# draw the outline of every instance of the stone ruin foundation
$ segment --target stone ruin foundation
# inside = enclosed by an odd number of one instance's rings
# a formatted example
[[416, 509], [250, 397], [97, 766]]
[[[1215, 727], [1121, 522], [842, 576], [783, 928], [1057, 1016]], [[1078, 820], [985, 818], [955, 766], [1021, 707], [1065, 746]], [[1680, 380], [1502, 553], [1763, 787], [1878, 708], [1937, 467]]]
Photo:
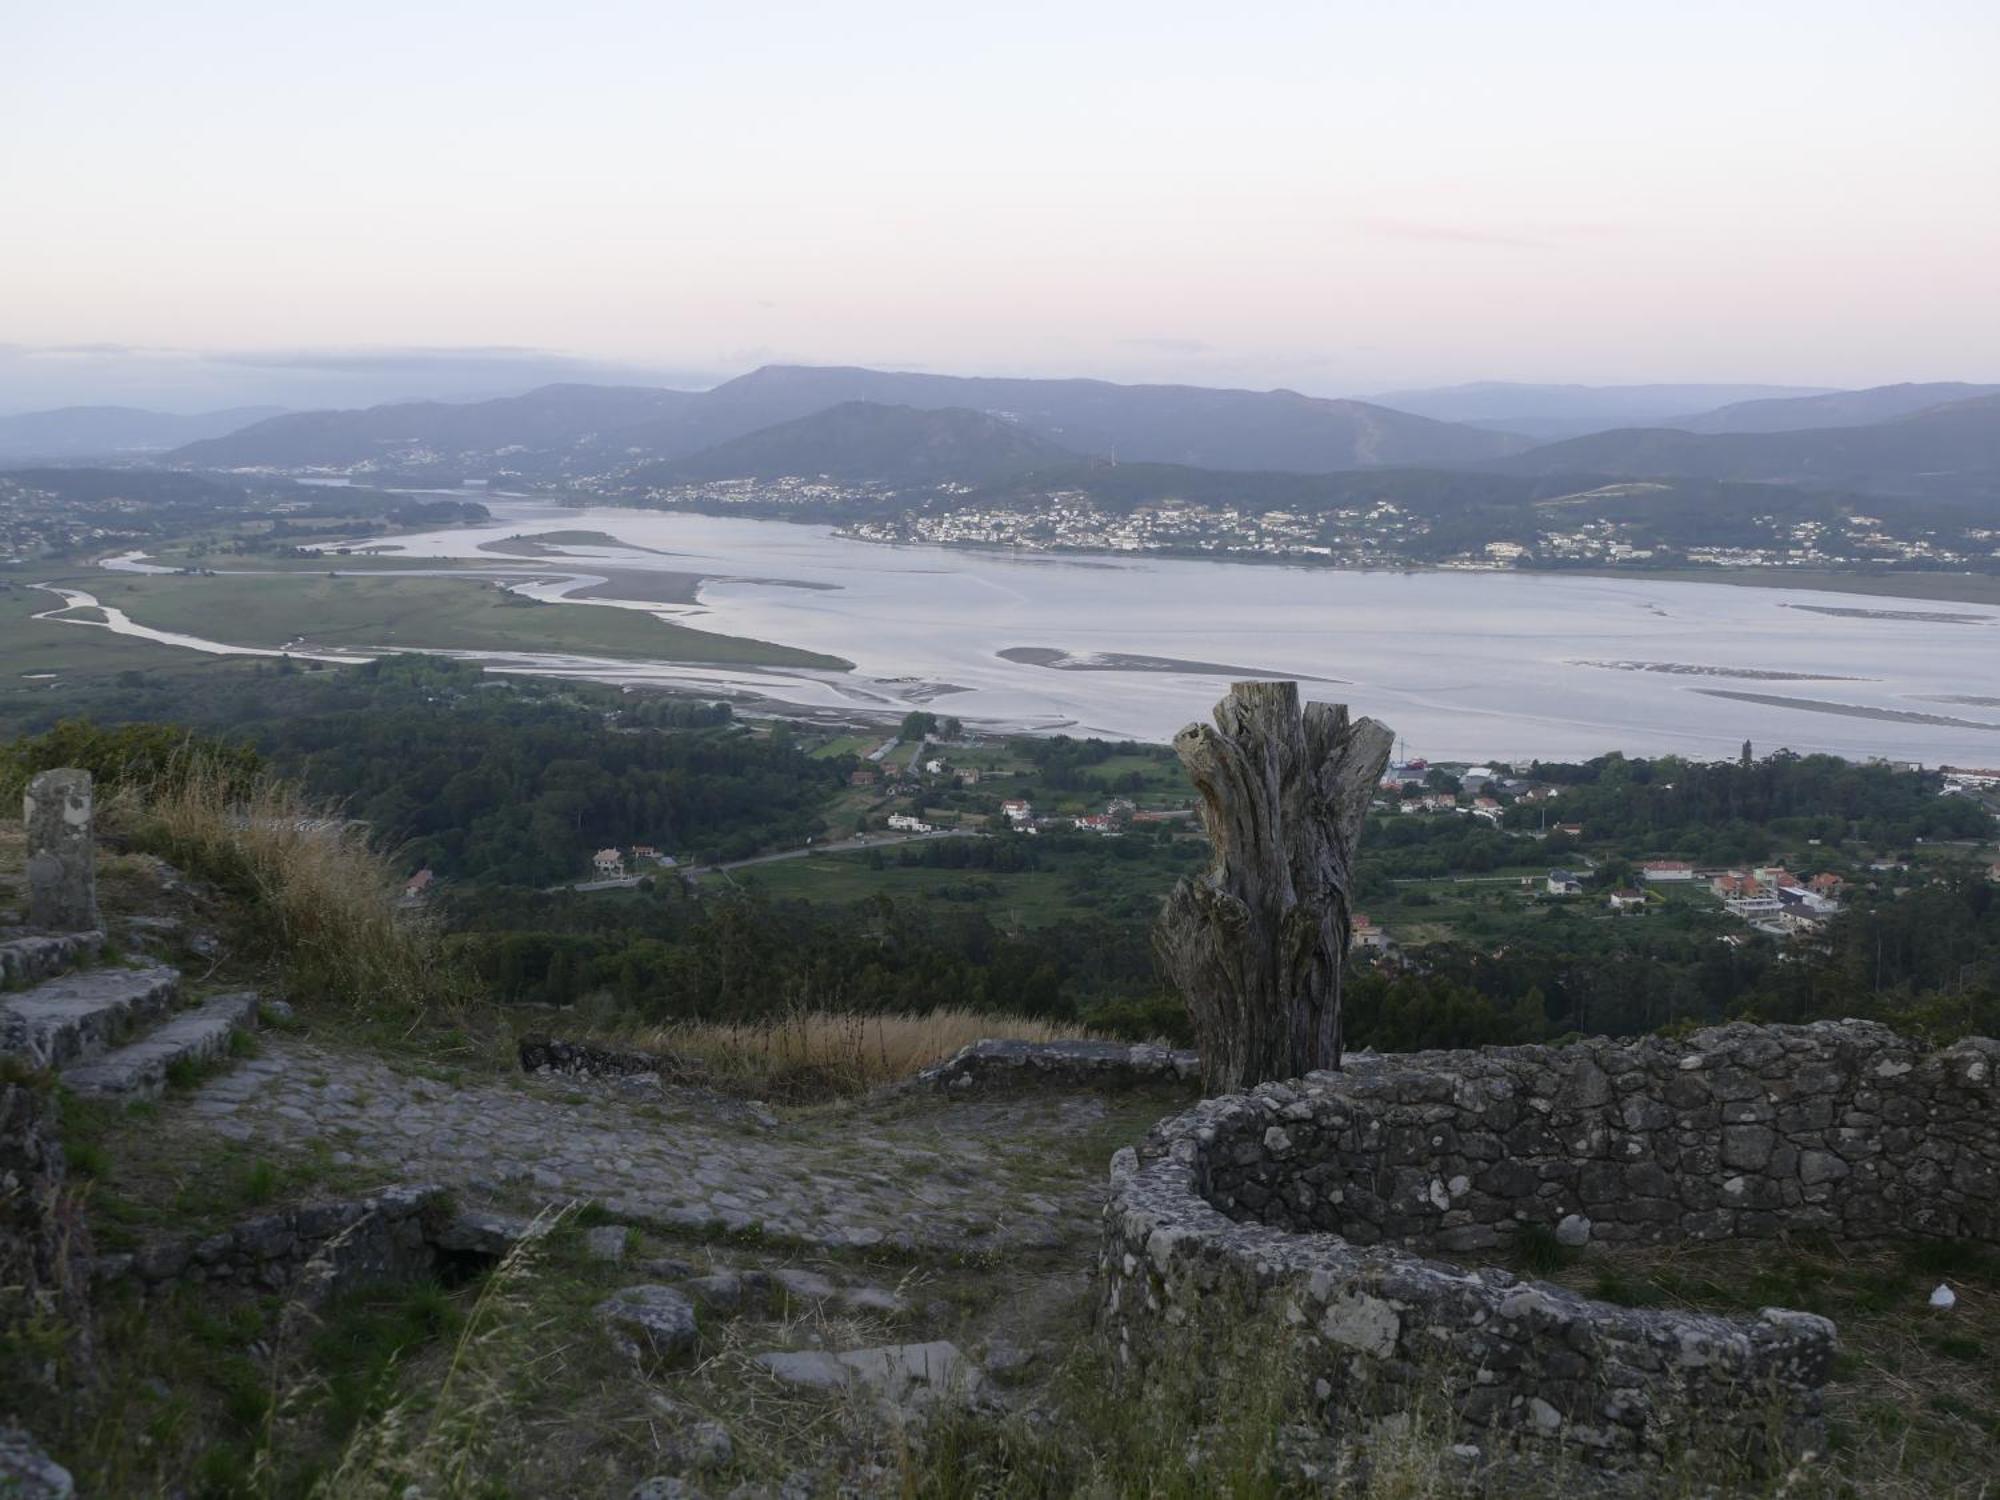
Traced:
[[1876, 1024], [1848, 1021], [1799, 1026], [1724, 1025], [1688, 1037], [1352, 1057], [1348, 1069], [1205, 1101], [1156, 1127], [1142, 1147], [1115, 1158], [1100, 1266], [1103, 1317], [1123, 1364], [1141, 1378], [1159, 1357], [1195, 1357], [1232, 1323], [1278, 1319], [1326, 1424], [1344, 1442], [1442, 1405], [1458, 1433], [1618, 1468], [1668, 1464], [1695, 1451], [1767, 1466], [1821, 1445], [1821, 1395], [1835, 1352], [1836, 1328], [1822, 1316], [1771, 1307], [1750, 1318], [1620, 1307], [1475, 1262], [1533, 1223], [1566, 1242], [1651, 1245], [1820, 1231], [1851, 1241], [1913, 1236], [2000, 1239], [2000, 1042], [1977, 1038], [1929, 1051]]

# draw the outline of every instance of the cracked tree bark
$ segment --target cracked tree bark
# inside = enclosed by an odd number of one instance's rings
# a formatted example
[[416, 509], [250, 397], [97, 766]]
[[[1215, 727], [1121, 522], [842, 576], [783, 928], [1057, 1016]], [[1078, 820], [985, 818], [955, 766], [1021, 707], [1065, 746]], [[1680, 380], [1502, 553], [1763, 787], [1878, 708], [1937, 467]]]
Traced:
[[1346, 705], [1300, 704], [1296, 682], [1237, 682], [1214, 709], [1215, 727], [1191, 723], [1173, 741], [1199, 795], [1199, 813], [1213, 849], [1212, 866], [1200, 877], [1184, 877], [1167, 898], [1154, 931], [1154, 951], [1189, 1005], [1198, 1039], [1205, 1092], [1215, 1095], [1342, 1064], [1341, 969], [1349, 947], [1354, 852], [1368, 806], [1386, 763], [1394, 736], [1373, 718], [1350, 721]]

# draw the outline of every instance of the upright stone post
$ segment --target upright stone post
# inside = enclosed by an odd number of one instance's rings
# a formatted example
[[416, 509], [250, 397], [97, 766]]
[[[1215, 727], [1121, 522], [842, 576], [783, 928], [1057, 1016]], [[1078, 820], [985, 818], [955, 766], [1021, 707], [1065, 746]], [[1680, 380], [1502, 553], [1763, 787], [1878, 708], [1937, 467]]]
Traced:
[[1212, 1095], [1341, 1065], [1341, 972], [1351, 937], [1350, 897], [1355, 846], [1394, 739], [1391, 731], [1371, 718], [1350, 722], [1346, 705], [1301, 704], [1293, 682], [1237, 682], [1214, 709], [1215, 728], [1191, 723], [1173, 742], [1199, 796], [1199, 812], [1214, 854], [1207, 873], [1181, 879], [1165, 902], [1153, 935], [1156, 954], [1188, 1003], [1201, 1053], [1204, 1089]]
[[92, 777], [82, 769], [58, 769], [41, 772], [29, 781], [23, 801], [27, 843], [28, 921], [33, 926], [58, 931], [89, 931], [101, 926], [95, 887]]

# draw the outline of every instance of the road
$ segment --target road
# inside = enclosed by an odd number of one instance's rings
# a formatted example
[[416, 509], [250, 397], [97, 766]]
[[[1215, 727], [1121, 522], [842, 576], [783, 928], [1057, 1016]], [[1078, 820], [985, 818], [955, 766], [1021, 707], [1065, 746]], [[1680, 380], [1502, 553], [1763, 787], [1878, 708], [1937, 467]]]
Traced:
[[680, 875], [694, 879], [775, 862], [831, 853], [857, 852], [953, 838], [989, 836], [977, 830], [950, 828], [924, 833], [863, 835], [764, 854], [739, 860], [702, 866], [689, 865], [612, 879], [586, 881], [549, 887], [549, 891], [572, 890], [583, 893], [635, 888], [641, 879]]

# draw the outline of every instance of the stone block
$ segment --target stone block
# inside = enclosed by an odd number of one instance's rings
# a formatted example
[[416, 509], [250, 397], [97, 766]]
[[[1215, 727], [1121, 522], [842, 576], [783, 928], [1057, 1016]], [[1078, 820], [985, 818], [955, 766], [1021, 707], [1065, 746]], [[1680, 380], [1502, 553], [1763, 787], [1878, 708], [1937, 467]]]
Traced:
[[83, 932], [102, 927], [96, 896], [92, 781], [89, 773], [76, 768], [44, 771], [28, 780], [22, 810], [26, 834], [27, 914], [30, 925], [58, 932]]

